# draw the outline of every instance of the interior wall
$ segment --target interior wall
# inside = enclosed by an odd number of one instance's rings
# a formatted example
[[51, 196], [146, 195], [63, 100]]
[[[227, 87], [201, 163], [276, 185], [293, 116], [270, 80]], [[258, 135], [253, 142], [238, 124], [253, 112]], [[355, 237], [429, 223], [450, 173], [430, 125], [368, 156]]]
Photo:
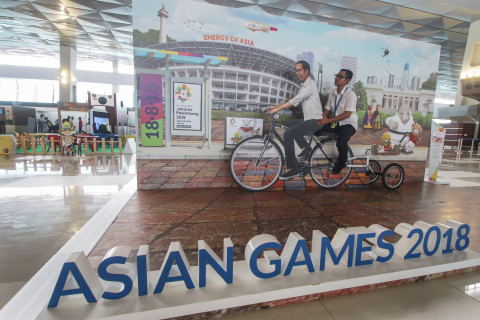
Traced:
[[26, 132], [27, 128], [28, 119], [29, 117], [36, 118], [36, 113], [34, 108], [28, 107], [16, 106], [14, 107], [13, 108], [13, 116], [15, 127], [16, 132], [23, 133], [21, 132]]
[[[467, 72], [473, 70], [480, 70], [480, 65], [477, 61], [479, 59], [475, 56], [480, 54], [480, 20], [473, 22], [471, 22], [464, 56], [462, 67], [462, 73]], [[479, 101], [469, 98], [462, 96], [462, 90], [459, 84], [455, 104], [458, 105], [475, 105], [479, 103]]]

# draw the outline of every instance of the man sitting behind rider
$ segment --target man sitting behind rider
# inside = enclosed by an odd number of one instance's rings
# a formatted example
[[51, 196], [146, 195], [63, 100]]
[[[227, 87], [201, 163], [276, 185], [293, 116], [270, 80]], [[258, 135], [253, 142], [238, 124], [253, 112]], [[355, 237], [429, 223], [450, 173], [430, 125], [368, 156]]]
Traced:
[[[353, 76], [352, 70], [342, 69], [335, 76], [335, 86], [337, 87], [329, 96], [322, 119], [317, 120], [317, 125], [324, 125], [324, 130], [336, 133], [338, 136], [336, 144], [339, 152], [339, 157], [331, 173], [338, 174], [345, 167], [348, 159], [348, 142], [355, 133], [358, 127], [358, 118], [356, 111], [357, 98], [355, 92], [347, 87]], [[331, 113], [333, 117], [327, 118]]]
[[288, 101], [281, 105], [272, 106], [268, 108], [267, 114], [273, 114], [283, 109], [301, 104], [303, 109], [304, 119], [297, 119], [286, 122], [284, 126], [288, 127], [284, 134], [284, 142], [286, 161], [286, 166], [290, 169], [279, 177], [283, 180], [289, 179], [299, 175], [302, 171], [295, 156], [295, 148], [294, 141], [296, 141], [299, 147], [304, 150], [299, 155], [300, 159], [306, 157], [310, 148], [304, 136], [312, 134], [323, 127], [317, 123], [317, 119], [322, 119], [322, 106], [320, 100], [319, 93], [315, 82], [310, 76], [310, 65], [305, 61], [298, 61], [296, 64], [296, 74], [298, 79], [301, 83], [300, 89], [297, 95]]

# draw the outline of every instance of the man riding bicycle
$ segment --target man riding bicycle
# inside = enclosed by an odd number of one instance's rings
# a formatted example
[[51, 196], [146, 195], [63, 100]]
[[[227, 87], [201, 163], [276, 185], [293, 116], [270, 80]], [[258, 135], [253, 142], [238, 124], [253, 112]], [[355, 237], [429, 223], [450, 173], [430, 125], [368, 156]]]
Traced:
[[303, 169], [299, 164], [295, 156], [295, 149], [294, 140], [302, 150], [298, 157], [303, 158], [308, 155], [310, 147], [304, 137], [312, 134], [321, 129], [323, 125], [318, 124], [318, 119], [323, 119], [322, 111], [322, 107], [318, 90], [315, 82], [310, 76], [310, 65], [305, 61], [298, 61], [296, 64], [296, 75], [301, 84], [300, 90], [297, 95], [288, 101], [281, 105], [272, 106], [268, 108], [267, 114], [274, 114], [283, 109], [301, 104], [303, 109], [304, 119], [297, 119], [286, 122], [284, 126], [288, 127], [284, 134], [286, 165], [289, 170], [280, 175], [280, 179], [284, 180], [292, 178], [301, 174]]
[[[356, 111], [357, 97], [353, 90], [347, 87], [353, 76], [353, 71], [346, 69], [342, 69], [335, 76], [335, 85], [337, 88], [330, 94], [322, 117], [317, 121], [317, 125], [324, 126], [324, 130], [338, 134], [337, 143], [337, 147], [339, 152], [338, 163], [337, 161], [331, 173], [338, 174], [345, 167], [348, 159], [348, 142], [358, 128], [358, 118]], [[333, 111], [333, 117], [327, 118]]]

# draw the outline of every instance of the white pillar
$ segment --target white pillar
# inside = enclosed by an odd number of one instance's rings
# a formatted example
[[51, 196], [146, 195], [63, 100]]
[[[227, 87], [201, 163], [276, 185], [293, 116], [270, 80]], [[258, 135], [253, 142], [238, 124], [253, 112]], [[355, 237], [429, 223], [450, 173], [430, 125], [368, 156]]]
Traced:
[[59, 100], [62, 101], [72, 102], [76, 102], [77, 99], [76, 94], [76, 62], [77, 56], [76, 49], [72, 47], [64, 45], [60, 45], [60, 63], [59, 86]]
[[[118, 66], [119, 64], [117, 59], [116, 58], [113, 62], [112, 60], [112, 73], [115, 75], [119, 74], [118, 73]], [[115, 82], [112, 82], [112, 93], [118, 93], [119, 91], [119, 86], [117, 81], [113, 81]]]
[[[480, 69], [480, 20], [471, 23], [470, 25], [465, 51], [461, 72], [467, 72], [473, 69]], [[462, 97], [462, 90], [459, 82], [455, 103], [457, 105], [474, 105], [478, 104], [478, 101], [473, 99]]]

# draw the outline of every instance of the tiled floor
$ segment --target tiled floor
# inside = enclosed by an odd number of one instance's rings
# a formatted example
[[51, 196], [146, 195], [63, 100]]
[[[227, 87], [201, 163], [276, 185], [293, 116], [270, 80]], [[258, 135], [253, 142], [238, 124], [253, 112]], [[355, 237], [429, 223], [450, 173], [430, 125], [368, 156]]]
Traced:
[[131, 155], [122, 156], [96, 156], [82, 157], [22, 156], [11, 159], [0, 159], [0, 257], [0, 306], [4, 305], [37, 271], [109, 201], [123, 186], [136, 177], [135, 158]]
[[172, 241], [180, 241], [191, 264], [196, 265], [197, 240], [203, 239], [215, 250], [221, 252], [224, 237], [231, 237], [236, 250], [234, 260], [243, 260], [244, 245], [255, 235], [265, 233], [275, 235], [282, 244], [286, 241], [289, 233], [295, 231], [307, 239], [311, 238], [312, 231], [318, 229], [330, 237], [341, 227], [367, 226], [376, 223], [393, 230], [398, 223], [404, 222], [412, 224], [420, 219], [430, 223], [442, 222], [452, 219], [467, 223], [472, 227], [472, 238], [471, 249], [480, 251], [480, 216], [471, 215], [478, 210], [478, 201], [459, 201], [459, 199], [475, 199], [480, 188], [454, 188], [424, 183], [410, 183], [393, 192], [386, 189], [379, 182], [368, 189], [350, 190], [323, 190], [253, 193], [234, 188], [201, 189], [151, 190], [138, 190], [127, 204], [89, 257], [91, 262], [96, 266], [110, 248], [116, 245], [130, 245], [134, 251], [142, 244], [150, 245], [151, 265], [153, 270], [159, 269], [169, 245]]
[[400, 287], [393, 287], [349, 295], [330, 298], [252, 312], [234, 316], [227, 316], [224, 320], [244, 320], [259, 319], [268, 320], [272, 319], [280, 320], [295, 319], [342, 320], [353, 320], [366, 319], [370, 320], [401, 319], [410, 319], [414, 320], [421, 319], [477, 319], [480, 311], [480, 303], [472, 297], [463, 292], [466, 283], [473, 281], [480, 281], [480, 272], [466, 276], [462, 275], [443, 279], [425, 281], [413, 284], [404, 285]]
[[[196, 265], [197, 239], [204, 239], [215, 250], [221, 249], [223, 237], [231, 237], [236, 249], [235, 260], [242, 260], [244, 245], [253, 236], [262, 233], [274, 234], [283, 243], [290, 232], [295, 231], [310, 240], [312, 230], [319, 229], [331, 237], [339, 227], [368, 225], [378, 223], [390, 228], [401, 222], [412, 223], [419, 220], [433, 223], [453, 219], [470, 224], [472, 228], [470, 249], [480, 251], [480, 216], [475, 215], [478, 211], [480, 186], [477, 179], [480, 169], [474, 164], [454, 166], [447, 163], [438, 175], [445, 181], [458, 181], [450, 186], [422, 183], [407, 183], [395, 192], [387, 190], [378, 182], [369, 189], [359, 190], [325, 190], [249, 193], [236, 188], [157, 190], [140, 190], [135, 193], [89, 256], [90, 261], [95, 267], [109, 248], [119, 245], [129, 245], [135, 250], [142, 244], [150, 244], [151, 269], [158, 269], [171, 241], [180, 241], [191, 263]], [[124, 158], [79, 158], [58, 160], [38, 157], [0, 161], [0, 241], [1, 257], [9, 257], [0, 261], [0, 300], [1, 306], [73, 235], [135, 175], [135, 160]], [[472, 273], [350, 295], [330, 298], [227, 317], [225, 319], [350, 319], [476, 319], [480, 313], [480, 284], [480, 271]]]

